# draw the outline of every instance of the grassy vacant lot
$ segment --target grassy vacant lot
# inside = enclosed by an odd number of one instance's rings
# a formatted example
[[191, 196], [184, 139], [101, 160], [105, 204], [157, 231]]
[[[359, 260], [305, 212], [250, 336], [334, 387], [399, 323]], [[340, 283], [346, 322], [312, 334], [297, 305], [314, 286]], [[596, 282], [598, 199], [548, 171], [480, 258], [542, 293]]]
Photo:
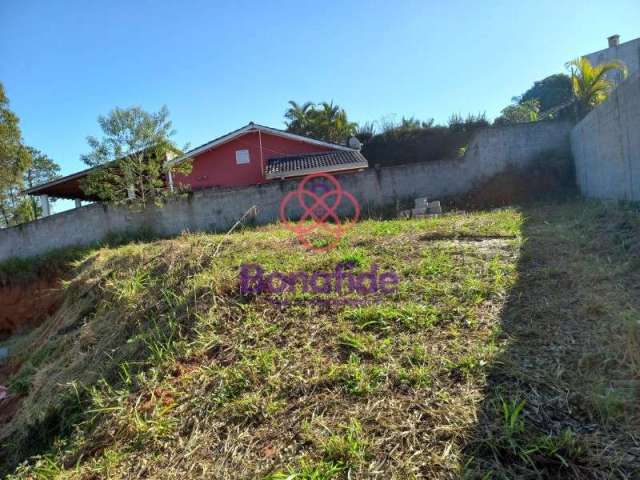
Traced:
[[[56, 316], [26, 337], [13, 341], [25, 353], [9, 387], [23, 399], [15, 416], [2, 427], [1, 459], [13, 478], [88, 478], [342, 479], [369, 478], [640, 478], [640, 214], [637, 209], [574, 201], [417, 220], [363, 221], [334, 250], [324, 254], [306, 252], [287, 231], [274, 226], [230, 235], [186, 235], [176, 239], [97, 250], [78, 262], [77, 273], [66, 287], [65, 302]], [[283, 308], [262, 295], [240, 296], [237, 274], [242, 263], [260, 263], [266, 271], [332, 271], [340, 261], [365, 271], [374, 263], [384, 270], [393, 269], [401, 276], [398, 291], [369, 306], [315, 305], [305, 293], [282, 294], [297, 302]]]

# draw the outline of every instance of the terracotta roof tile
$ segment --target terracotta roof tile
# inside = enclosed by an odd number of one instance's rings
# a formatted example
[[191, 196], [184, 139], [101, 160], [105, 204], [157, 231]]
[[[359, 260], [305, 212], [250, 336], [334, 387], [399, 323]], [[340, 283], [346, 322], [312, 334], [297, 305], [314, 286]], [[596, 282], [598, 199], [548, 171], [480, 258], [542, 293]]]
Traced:
[[266, 168], [266, 178], [283, 178], [304, 175], [309, 173], [322, 172], [329, 172], [341, 170], [368, 168], [368, 163], [365, 157], [359, 151], [331, 151], [329, 152], [323, 152], [307, 154], [278, 157], [269, 159]]

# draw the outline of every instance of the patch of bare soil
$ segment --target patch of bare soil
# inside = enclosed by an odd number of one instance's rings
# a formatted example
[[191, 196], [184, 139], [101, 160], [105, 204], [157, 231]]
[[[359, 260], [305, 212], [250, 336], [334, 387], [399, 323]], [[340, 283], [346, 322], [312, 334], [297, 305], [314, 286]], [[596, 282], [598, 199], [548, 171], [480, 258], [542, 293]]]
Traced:
[[60, 288], [61, 278], [42, 278], [26, 284], [6, 285], [0, 287], [0, 339], [5, 338], [11, 335], [37, 326], [58, 308], [62, 299], [62, 293]]

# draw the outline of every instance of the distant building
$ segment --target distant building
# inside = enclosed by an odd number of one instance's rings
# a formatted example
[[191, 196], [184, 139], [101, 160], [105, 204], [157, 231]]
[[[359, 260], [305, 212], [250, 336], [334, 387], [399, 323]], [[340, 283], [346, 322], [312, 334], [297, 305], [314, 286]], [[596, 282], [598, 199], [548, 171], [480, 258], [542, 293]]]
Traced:
[[[332, 143], [252, 123], [198, 147], [178, 157], [168, 158], [166, 162], [167, 174], [163, 179], [167, 188], [184, 187], [194, 190], [215, 187], [238, 187], [260, 184], [290, 178], [301, 177], [314, 173], [343, 173], [357, 171], [368, 168], [368, 162], [360, 152], [359, 142], [350, 141], [350, 146]], [[25, 190], [27, 194], [41, 197], [43, 216], [49, 215], [49, 197], [74, 199], [78, 208], [82, 201], [99, 201], [97, 197], [85, 194], [80, 184], [98, 166]], [[192, 161], [192, 170], [188, 175], [172, 174], [170, 167], [186, 160]], [[134, 190], [130, 195], [136, 195]]]
[[[635, 39], [621, 44], [619, 35], [608, 36], [608, 48], [592, 53], [583, 56], [588, 59], [592, 65], [595, 65], [614, 60], [622, 61], [627, 66], [629, 77], [640, 71], [640, 38]], [[622, 72], [615, 71], [608, 74], [608, 78], [618, 84], [623, 80]]]

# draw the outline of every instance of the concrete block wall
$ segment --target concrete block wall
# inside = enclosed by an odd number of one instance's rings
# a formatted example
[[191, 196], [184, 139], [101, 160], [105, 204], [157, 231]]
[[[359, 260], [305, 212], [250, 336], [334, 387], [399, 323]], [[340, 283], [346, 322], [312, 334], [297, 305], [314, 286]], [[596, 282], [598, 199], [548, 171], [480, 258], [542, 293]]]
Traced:
[[[177, 235], [183, 231], [226, 231], [254, 204], [257, 208], [256, 223], [261, 224], [277, 221], [281, 199], [288, 193], [296, 189], [299, 181], [293, 180], [242, 188], [201, 190], [183, 198], [170, 199], [163, 208], [150, 208], [142, 212], [100, 204], [94, 204], [0, 231], [0, 261], [13, 257], [27, 257], [42, 254], [53, 249], [75, 245], [88, 245], [104, 239], [108, 234], [149, 228], [161, 236]], [[562, 122], [541, 122], [498, 128], [490, 128], [478, 132], [471, 141], [464, 156], [459, 159], [385, 167], [380, 169], [370, 168], [362, 172], [340, 175], [341, 186], [356, 197], [363, 209], [382, 207], [410, 197], [428, 197], [432, 199], [465, 193], [484, 180], [502, 171], [509, 166], [525, 167], [539, 155], [550, 150], [568, 152], [571, 124]]]
[[615, 89], [606, 101], [587, 115], [571, 132], [571, 145], [576, 167], [576, 180], [581, 191], [585, 196], [602, 199], [636, 201], [640, 201], [640, 73], [629, 78]]

